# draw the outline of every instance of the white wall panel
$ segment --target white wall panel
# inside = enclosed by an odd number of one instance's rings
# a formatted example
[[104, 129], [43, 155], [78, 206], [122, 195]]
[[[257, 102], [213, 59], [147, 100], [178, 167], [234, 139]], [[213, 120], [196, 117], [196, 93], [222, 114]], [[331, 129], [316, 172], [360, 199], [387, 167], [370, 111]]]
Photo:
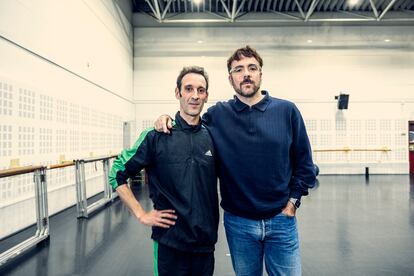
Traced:
[[60, 2], [62, 1], [44, 0], [37, 1], [25, 0], [16, 1], [10, 0], [0, 1], [0, 35], [96, 83], [126, 98], [131, 98], [132, 74], [132, 28], [121, 12], [113, 2], [108, 0], [94, 1], [83, 1], [79, 0]]
[[[139, 128], [141, 123], [142, 128], [159, 115], [166, 113], [173, 114], [178, 108], [178, 103], [174, 97], [175, 78], [182, 67], [188, 65], [199, 65], [205, 67], [210, 77], [210, 104], [231, 98], [234, 93], [227, 79], [226, 59], [237, 48], [249, 44], [257, 49], [264, 59], [262, 89], [268, 90], [272, 96], [291, 100], [298, 105], [306, 121], [313, 148], [317, 149], [352, 148], [378, 149], [384, 147], [390, 148], [392, 152], [326, 152], [314, 154], [315, 160], [321, 167], [321, 173], [364, 173], [365, 166], [370, 166], [373, 173], [407, 173], [408, 169], [406, 137], [407, 133], [408, 119], [413, 117], [414, 87], [414, 29], [410, 27], [346, 27], [340, 26], [310, 27], [245, 28], [136, 28], [134, 40], [134, 97], [137, 102], [136, 116]], [[334, 97], [341, 92], [350, 94], [349, 110], [338, 111]]]
[[[122, 126], [124, 121], [132, 121], [135, 117], [135, 107], [132, 101], [132, 28], [117, 6], [111, 0], [87, 1], [54, 1], [50, 0], [30, 1], [7, 1], [0, 1], [0, 170], [18, 165], [56, 164], [63, 159], [67, 160], [118, 153], [122, 148]], [[0, 229], [0, 239], [34, 222], [33, 183], [33, 174], [0, 179], [0, 218], [2, 222]], [[49, 213], [53, 214], [75, 203], [75, 176], [73, 168], [48, 171], [47, 177], [49, 192]], [[103, 190], [102, 162], [88, 165], [86, 172], [87, 184], [87, 195], [91, 196]]]

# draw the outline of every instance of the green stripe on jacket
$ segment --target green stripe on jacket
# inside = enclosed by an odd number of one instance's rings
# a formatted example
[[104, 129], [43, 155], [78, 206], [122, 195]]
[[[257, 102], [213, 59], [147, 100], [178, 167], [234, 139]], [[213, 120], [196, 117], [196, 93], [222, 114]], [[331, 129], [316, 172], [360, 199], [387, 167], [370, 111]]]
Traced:
[[125, 165], [136, 153], [139, 147], [144, 140], [148, 133], [154, 129], [155, 128], [148, 128], [141, 133], [139, 138], [135, 143], [132, 148], [128, 149], [124, 149], [120, 155], [115, 160], [112, 166], [111, 172], [109, 174], [109, 182], [111, 186], [115, 189], [119, 186], [118, 185], [116, 178], [118, 172], [121, 171], [125, 171]]
[[158, 269], [158, 242], [156, 241], [154, 241], [154, 256], [153, 263], [154, 267], [153, 268], [154, 272], [154, 276], [159, 276]]

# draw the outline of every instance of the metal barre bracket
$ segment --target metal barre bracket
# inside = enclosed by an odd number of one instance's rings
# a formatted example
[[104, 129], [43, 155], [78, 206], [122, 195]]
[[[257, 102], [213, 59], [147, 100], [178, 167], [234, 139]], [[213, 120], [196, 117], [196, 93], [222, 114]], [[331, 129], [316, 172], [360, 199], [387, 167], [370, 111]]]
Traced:
[[34, 170], [35, 199], [36, 211], [36, 221], [37, 229], [34, 235], [4, 252], [0, 254], [0, 266], [1, 266], [13, 258], [16, 257], [44, 240], [49, 238], [49, 222], [48, 207], [47, 190], [46, 171], [46, 167], [41, 167]]
[[[77, 218], [88, 218], [88, 215], [104, 206], [109, 202], [113, 201], [113, 199], [117, 197], [117, 194], [112, 192], [112, 188], [109, 183], [108, 177], [109, 173], [109, 161], [110, 157], [105, 159], [83, 160], [74, 160], [75, 166], [76, 187], [77, 203], [76, 205], [77, 209]], [[87, 205], [86, 186], [85, 167], [85, 163], [90, 162], [99, 161], [101, 160], [103, 164], [103, 175], [104, 179], [103, 183], [104, 187], [104, 197], [89, 206]]]

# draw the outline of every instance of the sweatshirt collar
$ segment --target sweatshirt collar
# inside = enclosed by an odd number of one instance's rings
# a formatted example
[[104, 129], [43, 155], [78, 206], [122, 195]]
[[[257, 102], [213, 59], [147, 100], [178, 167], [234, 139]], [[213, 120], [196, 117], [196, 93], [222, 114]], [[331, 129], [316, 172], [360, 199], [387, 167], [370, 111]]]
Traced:
[[[251, 107], [263, 112], [264, 112], [269, 104], [270, 102], [270, 98], [268, 92], [264, 90], [261, 91], [261, 92], [264, 97], [263, 99]], [[238, 98], [235, 94], [234, 99], [234, 106], [237, 112], [240, 112], [246, 108], [250, 107], [249, 106], [238, 99]]]

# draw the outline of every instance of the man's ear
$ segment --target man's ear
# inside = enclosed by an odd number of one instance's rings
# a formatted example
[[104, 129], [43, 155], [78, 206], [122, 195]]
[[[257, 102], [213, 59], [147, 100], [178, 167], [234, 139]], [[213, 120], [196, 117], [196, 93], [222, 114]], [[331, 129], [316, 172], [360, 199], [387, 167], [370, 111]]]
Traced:
[[175, 95], [176, 99], [180, 99], [181, 98], [179, 89], [178, 88], [177, 86], [175, 89]]
[[204, 99], [204, 103], [207, 103], [209, 94], [207, 91], [206, 98]]

